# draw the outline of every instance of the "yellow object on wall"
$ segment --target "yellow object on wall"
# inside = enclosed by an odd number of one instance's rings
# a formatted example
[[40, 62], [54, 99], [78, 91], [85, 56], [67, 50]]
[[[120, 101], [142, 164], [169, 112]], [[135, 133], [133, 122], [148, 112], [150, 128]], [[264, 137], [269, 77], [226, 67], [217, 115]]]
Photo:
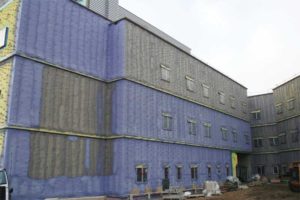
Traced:
[[236, 177], [237, 175], [236, 168], [238, 164], [238, 158], [237, 153], [232, 152], [231, 154], [232, 164], [232, 175]]
[[0, 13], [0, 30], [1, 30], [7, 27], [8, 29], [8, 35], [6, 45], [5, 47], [0, 49], [0, 59], [7, 56], [12, 53], [14, 52], [15, 48], [16, 29], [18, 13], [20, 4], [20, 0], [13, 0], [5, 6], [1, 8]]
[[12, 65], [12, 61], [8, 61], [0, 65], [0, 127], [2, 127], [6, 126], [7, 118], [7, 111], [8, 103], [9, 89], [11, 73]]

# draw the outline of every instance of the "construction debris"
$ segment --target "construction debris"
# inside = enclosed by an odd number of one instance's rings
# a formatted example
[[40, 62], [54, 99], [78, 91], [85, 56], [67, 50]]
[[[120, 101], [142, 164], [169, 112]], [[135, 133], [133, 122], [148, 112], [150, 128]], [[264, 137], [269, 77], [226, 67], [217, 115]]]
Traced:
[[203, 193], [206, 197], [209, 197], [213, 195], [220, 195], [221, 193], [220, 187], [218, 183], [215, 181], [205, 181]]

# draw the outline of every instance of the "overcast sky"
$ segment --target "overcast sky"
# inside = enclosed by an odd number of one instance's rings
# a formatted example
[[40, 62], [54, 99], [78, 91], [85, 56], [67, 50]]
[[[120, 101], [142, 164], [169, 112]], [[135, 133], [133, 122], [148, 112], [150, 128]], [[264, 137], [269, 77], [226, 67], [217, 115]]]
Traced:
[[248, 88], [248, 94], [251, 95], [271, 92], [273, 88], [300, 73], [300, 0], [120, 0], [120, 5], [152, 24], [192, 49], [192, 54], [213, 67], [219, 70]]

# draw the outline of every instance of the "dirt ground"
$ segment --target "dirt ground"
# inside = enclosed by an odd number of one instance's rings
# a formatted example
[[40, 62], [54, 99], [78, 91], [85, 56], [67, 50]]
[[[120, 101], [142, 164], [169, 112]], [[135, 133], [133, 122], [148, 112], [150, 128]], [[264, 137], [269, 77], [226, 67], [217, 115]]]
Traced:
[[207, 198], [198, 198], [197, 200], [209, 199], [214, 200], [283, 200], [281, 199], [288, 200], [300, 200], [300, 193], [295, 193], [290, 191], [287, 184], [268, 184], [264, 185], [251, 187], [249, 187], [249, 189], [234, 191], [235, 192], [228, 192], [219, 196], [215, 196]]

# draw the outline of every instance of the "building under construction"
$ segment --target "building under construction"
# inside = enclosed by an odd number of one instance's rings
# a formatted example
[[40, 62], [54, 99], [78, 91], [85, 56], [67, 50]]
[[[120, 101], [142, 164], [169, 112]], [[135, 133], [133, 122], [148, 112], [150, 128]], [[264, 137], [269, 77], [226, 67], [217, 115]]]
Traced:
[[[126, 196], [132, 192], [149, 190], [156, 191], [162, 190], [162, 180], [169, 180], [170, 185], [188, 188], [202, 185], [205, 180], [215, 180], [221, 182], [229, 175], [235, 175], [246, 181], [252, 173], [268, 174], [273, 165], [284, 168], [284, 164], [300, 157], [298, 133], [300, 106], [300, 81], [299, 77], [275, 89], [273, 95], [247, 97], [247, 89], [243, 86], [190, 54], [190, 49], [118, 5], [118, 0], [96, 0], [77, 1], [69, 0], [0, 0], [0, 137], [0, 164], [7, 169], [14, 192], [13, 197], [17, 200], [106, 195], [119, 197]], [[281, 137], [285, 133], [287, 142], [292, 130], [298, 141], [266, 149], [252, 148], [252, 132], [255, 145], [258, 138]], [[277, 115], [273, 107], [282, 104], [282, 113]], [[293, 109], [285, 109], [287, 102], [293, 102]], [[253, 115], [261, 118], [253, 120]], [[265, 159], [274, 160], [273, 164]]]

